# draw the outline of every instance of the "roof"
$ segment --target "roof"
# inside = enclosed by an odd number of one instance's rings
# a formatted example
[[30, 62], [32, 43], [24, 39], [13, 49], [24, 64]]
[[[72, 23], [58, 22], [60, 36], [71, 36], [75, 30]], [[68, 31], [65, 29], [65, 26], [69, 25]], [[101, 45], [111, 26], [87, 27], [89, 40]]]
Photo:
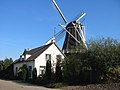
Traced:
[[39, 55], [43, 53], [46, 49], [50, 47], [53, 43], [49, 43], [51, 44], [44, 45], [37, 48], [32, 49], [26, 52], [26, 54], [31, 55], [27, 60], [20, 61], [19, 59], [13, 62], [15, 63], [19, 63], [31, 61], [35, 60]]
[[14, 61], [14, 64], [18, 63], [29, 62], [34, 60], [25, 60], [21, 61], [18, 59]]
[[37, 48], [32, 49], [26, 52], [26, 54], [31, 55], [27, 60], [20, 61], [19, 59], [14, 62], [15, 63], [19, 63], [33, 61], [34, 60], [40, 55], [53, 44], [58, 48], [61, 53], [65, 56], [56, 44], [57, 43], [49, 43], [51, 44], [44, 45]]
[[44, 45], [40, 47], [33, 49], [32, 48], [29, 52], [28, 50], [26, 54], [32, 55], [26, 60], [34, 60], [41, 54], [48, 48], [53, 44], [51, 43], [47, 45]]

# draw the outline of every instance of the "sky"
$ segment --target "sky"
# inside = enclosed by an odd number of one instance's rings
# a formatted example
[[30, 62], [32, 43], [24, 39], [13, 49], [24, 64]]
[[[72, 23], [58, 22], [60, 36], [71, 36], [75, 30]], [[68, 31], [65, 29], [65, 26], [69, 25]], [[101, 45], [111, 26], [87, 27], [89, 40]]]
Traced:
[[[0, 0], [0, 60], [2, 60], [6, 58], [6, 57], [10, 58], [10, 56], [14, 60], [18, 58], [23, 53], [24, 49], [33, 48], [35, 48], [45, 44], [46, 41], [50, 39], [54, 35], [54, 31], [58, 32], [62, 29], [58, 26], [59, 23], [64, 25], [64, 21], [63, 21], [55, 8], [52, 3], [52, 0]], [[72, 20], [82, 12], [83, 12], [87, 13], [85, 17], [84, 16], [85, 20], [82, 24], [86, 26], [86, 40], [90, 40], [91, 38], [95, 38], [103, 36], [104, 37], [110, 37], [120, 41], [120, 0], [56, 0], [56, 1], [64, 15], [69, 22]], [[60, 48], [62, 47], [64, 40], [65, 39], [61, 40], [57, 43]]]

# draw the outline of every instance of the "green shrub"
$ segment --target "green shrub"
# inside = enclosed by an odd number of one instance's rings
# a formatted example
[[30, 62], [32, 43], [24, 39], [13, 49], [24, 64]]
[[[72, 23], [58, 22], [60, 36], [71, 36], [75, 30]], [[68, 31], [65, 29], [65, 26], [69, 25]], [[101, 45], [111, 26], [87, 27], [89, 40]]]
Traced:
[[120, 82], [120, 77], [119, 79], [120, 75], [120, 66], [116, 66], [118, 67], [109, 67], [106, 72], [106, 78], [105, 76], [106, 82], [110, 83], [115, 82]]
[[51, 68], [51, 60], [47, 60], [46, 67], [46, 69], [45, 74], [48, 81], [51, 81], [51, 77], [52, 73]]
[[37, 69], [35, 67], [32, 72], [33, 79], [36, 79], [37, 77]]
[[29, 80], [28, 79], [28, 69], [26, 65], [23, 65], [23, 66], [19, 68], [18, 72], [18, 76], [20, 80], [21, 79], [25, 81]]
[[67, 54], [67, 58], [64, 60], [63, 65], [63, 70], [64, 80], [65, 82], [74, 84], [77, 83], [83, 83], [82, 79], [86, 80], [83, 82], [88, 83], [103, 83], [107, 81], [108, 80], [112, 82], [120, 82], [119, 77], [120, 79], [120, 43], [113, 39], [109, 38], [102, 38], [95, 40], [91, 40], [88, 44], [88, 50], [81, 49], [76, 53]]
[[61, 67], [61, 60], [59, 59], [57, 59], [56, 69], [55, 76], [56, 82], [62, 82], [63, 80], [62, 72]]

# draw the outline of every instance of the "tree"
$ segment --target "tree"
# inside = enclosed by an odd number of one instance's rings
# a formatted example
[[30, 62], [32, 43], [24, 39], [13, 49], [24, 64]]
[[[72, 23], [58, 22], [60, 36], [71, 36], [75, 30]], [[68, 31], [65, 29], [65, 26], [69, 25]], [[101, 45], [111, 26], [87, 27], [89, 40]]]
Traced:
[[2, 61], [0, 61], [0, 77], [2, 78], [9, 79], [13, 79], [13, 75], [14, 77], [13, 72], [13, 62], [12, 58], [7, 58]]
[[19, 68], [18, 72], [18, 76], [19, 78], [24, 80], [25, 81], [29, 80], [28, 79], [28, 69], [26, 65], [24, 64], [23, 66]]
[[62, 72], [61, 67], [61, 60], [59, 59], [57, 59], [56, 70], [55, 74], [56, 78], [56, 82], [62, 82], [63, 80]]
[[102, 79], [108, 77], [108, 75], [110, 75], [108, 71], [109, 71], [109, 68], [115, 68], [119, 66], [120, 66], [119, 60], [120, 58], [119, 53], [120, 55], [120, 45], [116, 40], [109, 38], [100, 38], [100, 39], [92, 41], [89, 43], [89, 52], [88, 59], [88, 63], [92, 69], [92, 71], [97, 72], [97, 78], [96, 78], [99, 83], [101, 80]]
[[25, 49], [22, 55], [26, 55], [27, 51], [26, 49]]
[[51, 78], [51, 60], [47, 60], [46, 66], [46, 70], [45, 74], [48, 81], [49, 80], [50, 82]]
[[63, 62], [63, 69], [64, 81], [71, 84], [78, 82], [76, 81], [79, 80], [78, 78], [80, 74], [82, 65], [81, 59], [77, 57], [79, 57], [79, 54], [73, 53], [71, 55], [67, 56], [67, 57]]
[[88, 44], [88, 50], [83, 49], [82, 50], [80, 46], [80, 48], [76, 53], [74, 52], [70, 54], [68, 54], [66, 59], [64, 60], [63, 65], [63, 70], [64, 80], [69, 83], [69, 82], [74, 83], [80, 83], [82, 80], [83, 79], [85, 83], [89, 83], [104, 82], [108, 80], [115, 81], [113, 82], [120, 81], [119, 77], [120, 75], [120, 43], [113, 39], [109, 38], [98, 38], [100, 39], [90, 41]]
[[4, 61], [3, 66], [4, 64], [4, 69], [5, 69], [13, 63], [13, 62], [12, 58], [8, 59], [10, 58], [6, 58]]
[[4, 63], [2, 59], [0, 62], [0, 71], [4, 70]]
[[35, 67], [32, 72], [33, 79], [36, 79], [37, 77], [37, 69]]

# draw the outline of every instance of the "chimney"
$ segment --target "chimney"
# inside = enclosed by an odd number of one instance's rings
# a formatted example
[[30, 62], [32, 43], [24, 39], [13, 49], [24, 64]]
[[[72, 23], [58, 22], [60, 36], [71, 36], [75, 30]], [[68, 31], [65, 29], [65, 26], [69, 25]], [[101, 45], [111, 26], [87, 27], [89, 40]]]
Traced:
[[51, 43], [55, 43], [55, 37], [53, 37], [51, 41]]
[[53, 37], [44, 44], [47, 45], [51, 43], [55, 43], [55, 37]]
[[30, 51], [30, 48], [28, 48], [28, 51]]
[[22, 56], [21, 54], [20, 57], [20, 61], [23, 61]]

